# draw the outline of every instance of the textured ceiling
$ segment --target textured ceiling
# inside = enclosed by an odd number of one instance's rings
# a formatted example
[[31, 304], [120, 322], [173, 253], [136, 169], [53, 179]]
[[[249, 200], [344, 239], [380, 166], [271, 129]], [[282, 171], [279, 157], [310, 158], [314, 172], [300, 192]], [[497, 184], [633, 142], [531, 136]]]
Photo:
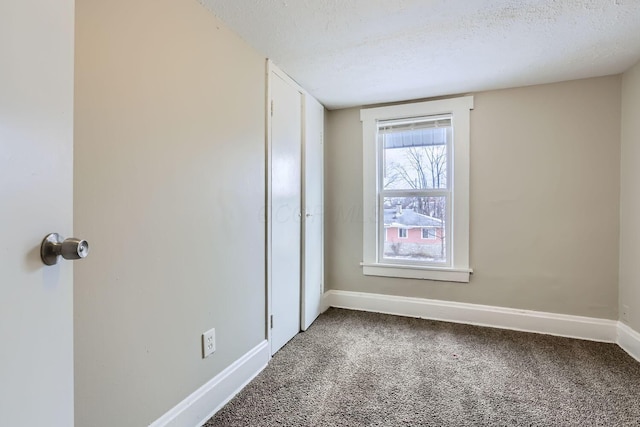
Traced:
[[265, 55], [329, 108], [336, 108], [561, 81], [623, 72], [640, 59], [640, 0], [198, 0], [258, 51]]

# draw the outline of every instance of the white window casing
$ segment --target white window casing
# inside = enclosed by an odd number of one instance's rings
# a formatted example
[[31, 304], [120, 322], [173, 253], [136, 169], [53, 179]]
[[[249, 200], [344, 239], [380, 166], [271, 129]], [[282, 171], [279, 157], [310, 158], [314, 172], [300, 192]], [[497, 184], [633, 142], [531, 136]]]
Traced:
[[[457, 282], [469, 282], [469, 276], [472, 271], [469, 264], [469, 180], [470, 158], [470, 111], [473, 107], [473, 96], [454, 98], [381, 107], [362, 109], [360, 113], [363, 129], [363, 261], [363, 274], [367, 275]], [[453, 139], [451, 149], [451, 169], [448, 173], [451, 187], [451, 223], [449, 227], [450, 259], [446, 266], [395, 263], [383, 262], [379, 248], [379, 234], [385, 230], [380, 225], [379, 215], [383, 215], [379, 202], [378, 156], [381, 154], [378, 146], [378, 122], [399, 119], [444, 115], [452, 114]]]

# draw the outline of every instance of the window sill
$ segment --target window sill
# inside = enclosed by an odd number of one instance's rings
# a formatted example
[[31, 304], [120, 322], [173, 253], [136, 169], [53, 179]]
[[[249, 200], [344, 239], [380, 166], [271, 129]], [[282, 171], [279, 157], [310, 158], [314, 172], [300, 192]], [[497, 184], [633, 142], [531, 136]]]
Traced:
[[473, 270], [469, 269], [429, 267], [375, 263], [371, 264], [365, 263], [361, 263], [363, 270], [363, 274], [369, 276], [377, 276], [414, 279], [469, 283]]

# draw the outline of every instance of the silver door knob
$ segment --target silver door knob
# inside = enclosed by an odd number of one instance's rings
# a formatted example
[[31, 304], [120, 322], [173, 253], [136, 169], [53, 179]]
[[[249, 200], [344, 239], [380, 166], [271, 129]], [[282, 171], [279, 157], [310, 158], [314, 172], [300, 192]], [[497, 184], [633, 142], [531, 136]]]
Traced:
[[56, 265], [60, 255], [65, 259], [70, 260], [85, 258], [89, 252], [89, 246], [87, 241], [75, 238], [71, 238], [63, 239], [58, 233], [51, 233], [43, 239], [41, 247], [41, 258], [45, 265]]

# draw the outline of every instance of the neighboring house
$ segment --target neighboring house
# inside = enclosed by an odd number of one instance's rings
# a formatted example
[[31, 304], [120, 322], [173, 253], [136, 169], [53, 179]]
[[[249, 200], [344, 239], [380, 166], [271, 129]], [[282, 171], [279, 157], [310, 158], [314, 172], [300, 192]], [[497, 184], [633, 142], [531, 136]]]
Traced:
[[403, 209], [399, 204], [397, 208], [384, 209], [384, 219], [385, 237], [384, 252], [385, 256], [407, 256], [437, 260], [444, 255], [444, 225], [443, 220], [415, 212], [412, 208]]

